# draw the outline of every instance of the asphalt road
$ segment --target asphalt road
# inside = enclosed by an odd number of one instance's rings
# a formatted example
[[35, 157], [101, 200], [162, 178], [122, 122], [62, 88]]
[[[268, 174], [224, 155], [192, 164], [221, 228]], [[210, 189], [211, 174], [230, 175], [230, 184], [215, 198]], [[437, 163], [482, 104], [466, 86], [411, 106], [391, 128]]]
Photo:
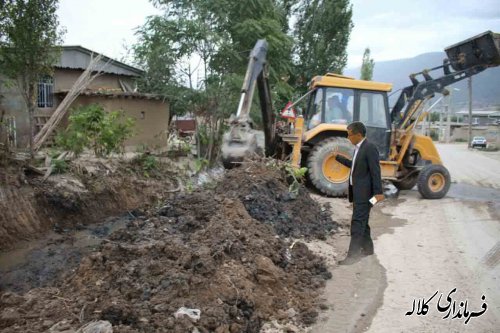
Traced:
[[[423, 200], [416, 189], [401, 192], [398, 199], [388, 200], [373, 210], [370, 222], [375, 238], [375, 256], [370, 256], [351, 266], [332, 266], [333, 279], [327, 284], [324, 296], [329, 308], [320, 318], [312, 332], [499, 332], [500, 322], [500, 153], [469, 150], [464, 145], [437, 145], [444, 163], [449, 170], [453, 181], [449, 194], [441, 200]], [[330, 242], [331, 248], [323, 248], [323, 254], [330, 253], [331, 262], [343, 258], [349, 237], [347, 231]], [[332, 201], [335, 216], [342, 218], [347, 227], [349, 210], [347, 204], [339, 199], [327, 199]], [[426, 301], [428, 308], [423, 312], [419, 301]]]

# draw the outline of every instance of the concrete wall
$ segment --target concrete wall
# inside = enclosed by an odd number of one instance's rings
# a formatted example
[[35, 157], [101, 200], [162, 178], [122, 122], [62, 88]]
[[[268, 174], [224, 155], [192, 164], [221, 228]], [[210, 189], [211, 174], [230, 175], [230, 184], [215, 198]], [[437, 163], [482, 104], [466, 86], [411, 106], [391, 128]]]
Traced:
[[[0, 96], [4, 96], [0, 100], [0, 114], [2, 109], [6, 111], [6, 117], [14, 117], [16, 124], [17, 148], [27, 148], [29, 140], [29, 122], [27, 108], [26, 104], [21, 94], [14, 81], [9, 80], [0, 75]], [[157, 101], [149, 100], [141, 100], [127, 99], [126, 107], [131, 113], [133, 108], [146, 112], [146, 114], [154, 113], [154, 116], [146, 117], [144, 123], [146, 127], [144, 133], [148, 133], [151, 130], [155, 130], [157, 126], [163, 126], [166, 122], [168, 125], [168, 105]], [[121, 91], [121, 86], [119, 80], [131, 87], [134, 87], [134, 78], [122, 75], [108, 74], [104, 74], [92, 82], [88, 88], [94, 90], [101, 89]], [[68, 69], [55, 69], [54, 76], [54, 92], [70, 90], [74, 83], [83, 72], [82, 70]], [[56, 94], [54, 97], [54, 107], [50, 108], [38, 108], [35, 112], [35, 116], [44, 116], [49, 117], [60, 103], [62, 99]], [[149, 118], [160, 117], [159, 114], [165, 114], [166, 111], [166, 118], [165, 123], [160, 121], [156, 124], [149, 125]], [[148, 135], [144, 134], [139, 134], [137, 140], [145, 140]]]
[[85, 105], [96, 104], [100, 104], [106, 111], [112, 111], [123, 110], [125, 116], [133, 118], [135, 122], [134, 132], [136, 134], [125, 143], [126, 147], [130, 151], [141, 145], [145, 145], [152, 148], [161, 148], [166, 146], [166, 133], [169, 123], [169, 104], [160, 100], [152, 100], [132, 98], [114, 98], [99, 96], [80, 96], [71, 106], [71, 108]]
[[[496, 125], [490, 126], [472, 126], [472, 137], [477, 136], [481, 136], [485, 137], [489, 145], [495, 145], [496, 147], [500, 147], [500, 126]], [[468, 126], [459, 127], [454, 129], [452, 133], [451, 140], [452, 141], [462, 140], [467, 141], [468, 139]]]

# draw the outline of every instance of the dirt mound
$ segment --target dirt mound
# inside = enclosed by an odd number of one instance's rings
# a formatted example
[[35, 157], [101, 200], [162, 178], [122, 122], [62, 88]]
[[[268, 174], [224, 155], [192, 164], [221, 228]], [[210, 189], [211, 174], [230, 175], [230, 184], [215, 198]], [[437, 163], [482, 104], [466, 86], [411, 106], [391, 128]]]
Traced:
[[299, 237], [324, 239], [327, 234], [339, 226], [331, 220], [329, 207], [323, 207], [311, 198], [308, 191], [303, 186], [299, 187], [299, 192], [296, 199], [292, 199], [288, 189], [288, 185], [282, 180], [287, 176], [277, 169], [268, 167], [258, 163], [251, 163], [245, 167], [229, 170], [225, 180], [216, 189], [216, 193], [237, 197], [242, 201], [250, 215], [258, 221], [271, 225], [278, 234], [282, 236], [300, 238]]
[[[92, 320], [105, 320], [111, 323], [115, 332], [258, 332], [265, 321], [272, 319], [287, 320], [302, 324], [309, 324], [315, 321], [319, 289], [330, 276], [322, 260], [311, 253], [303, 243], [287, 240], [277, 235], [300, 235], [314, 237], [334, 228], [334, 223], [318, 217], [326, 216], [325, 208], [316, 204], [303, 191], [295, 202], [287, 198], [287, 185], [276, 178], [274, 171], [255, 166], [253, 170], [233, 170], [225, 180], [213, 189], [178, 195], [148, 216], [132, 220], [125, 228], [114, 232], [98, 251], [84, 258], [79, 267], [59, 288], [33, 289], [22, 296], [11, 293], [0, 294], [0, 332], [37, 332], [47, 330], [54, 326], [75, 329]], [[173, 317], [181, 307], [201, 310], [201, 316], [197, 321], [186, 316]], [[267, 208], [274, 210], [268, 214], [262, 214]], [[292, 210], [297, 205], [302, 210]]]

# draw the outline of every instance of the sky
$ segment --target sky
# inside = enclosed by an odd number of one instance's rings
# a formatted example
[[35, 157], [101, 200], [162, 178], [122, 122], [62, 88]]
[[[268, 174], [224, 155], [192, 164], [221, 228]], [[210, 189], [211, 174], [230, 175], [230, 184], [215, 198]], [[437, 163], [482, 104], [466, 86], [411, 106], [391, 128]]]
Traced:
[[488, 30], [500, 33], [500, 0], [391, 0], [351, 0], [353, 7], [353, 20], [354, 26], [348, 48], [348, 68], [359, 67], [362, 62], [362, 56], [366, 47], [370, 48], [371, 56], [376, 62], [380, 61], [404, 58], [410, 58], [426, 52], [443, 51], [444, 48]]
[[[443, 51], [445, 47], [488, 30], [500, 33], [500, 0], [357, 0], [351, 0], [353, 7], [353, 21], [354, 25], [348, 47], [348, 68], [360, 67], [364, 50], [369, 46], [374, 62], [404, 58], [410, 58], [426, 52]], [[135, 30], [145, 22], [146, 17], [160, 12], [147, 0], [60, 0], [58, 13], [61, 26], [65, 27], [64, 45], [80, 45], [113, 58], [120, 60], [129, 55], [127, 49], [136, 42]]]

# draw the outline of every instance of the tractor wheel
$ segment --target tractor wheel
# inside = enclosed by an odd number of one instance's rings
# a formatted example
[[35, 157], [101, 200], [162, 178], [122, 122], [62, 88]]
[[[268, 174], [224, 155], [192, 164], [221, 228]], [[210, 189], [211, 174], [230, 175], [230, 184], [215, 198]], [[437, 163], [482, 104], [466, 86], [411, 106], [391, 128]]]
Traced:
[[347, 139], [343, 138], [333, 137], [322, 141], [316, 144], [310, 153], [307, 160], [308, 171], [309, 179], [315, 188], [324, 194], [337, 197], [347, 195], [348, 191], [349, 169], [334, 159], [332, 152], [335, 151], [348, 158], [352, 158], [353, 152], [353, 146]]
[[448, 191], [450, 187], [451, 181], [450, 175], [448, 171], [444, 166], [440, 165], [433, 165], [428, 165], [421, 170], [417, 182], [418, 190], [422, 197], [426, 199], [439, 199], [444, 197]]
[[416, 173], [400, 181], [394, 181], [393, 183], [395, 187], [399, 190], [410, 190], [417, 184], [419, 173]]

